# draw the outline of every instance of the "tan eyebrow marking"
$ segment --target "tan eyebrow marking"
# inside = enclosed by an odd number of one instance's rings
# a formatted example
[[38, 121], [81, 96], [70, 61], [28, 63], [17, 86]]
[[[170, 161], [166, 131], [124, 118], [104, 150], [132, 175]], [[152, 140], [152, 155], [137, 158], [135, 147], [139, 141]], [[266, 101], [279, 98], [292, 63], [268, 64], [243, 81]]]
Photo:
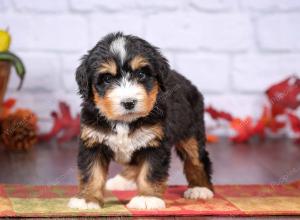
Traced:
[[101, 73], [108, 73], [112, 75], [116, 75], [117, 73], [117, 66], [114, 60], [110, 59], [111, 60], [108, 60], [102, 63], [98, 69], [98, 72]]
[[149, 65], [149, 63], [146, 58], [143, 57], [139, 55], [136, 56], [130, 61], [130, 65], [132, 70], [136, 70], [142, 67]]

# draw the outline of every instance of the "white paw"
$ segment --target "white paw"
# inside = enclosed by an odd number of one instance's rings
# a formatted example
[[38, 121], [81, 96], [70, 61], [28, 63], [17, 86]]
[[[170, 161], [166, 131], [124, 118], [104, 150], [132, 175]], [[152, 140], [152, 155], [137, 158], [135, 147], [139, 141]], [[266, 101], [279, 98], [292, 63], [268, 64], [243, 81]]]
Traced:
[[211, 199], [213, 196], [214, 195], [212, 191], [209, 189], [205, 187], [195, 187], [187, 189], [184, 193], [184, 198], [189, 199]]
[[134, 181], [130, 180], [127, 179], [118, 174], [114, 177], [110, 179], [106, 182], [106, 184], [105, 188], [108, 190], [134, 190], [138, 187], [136, 187], [136, 183]]
[[89, 202], [87, 203], [85, 199], [83, 199], [74, 197], [70, 199], [68, 205], [69, 208], [78, 209], [100, 209], [101, 207], [100, 208], [99, 204], [93, 202]]
[[166, 207], [165, 204], [165, 202], [161, 199], [157, 197], [149, 196], [135, 196], [137, 197], [133, 197], [127, 205], [127, 208], [134, 209], [149, 209], [147, 210], [154, 209], [162, 209]]

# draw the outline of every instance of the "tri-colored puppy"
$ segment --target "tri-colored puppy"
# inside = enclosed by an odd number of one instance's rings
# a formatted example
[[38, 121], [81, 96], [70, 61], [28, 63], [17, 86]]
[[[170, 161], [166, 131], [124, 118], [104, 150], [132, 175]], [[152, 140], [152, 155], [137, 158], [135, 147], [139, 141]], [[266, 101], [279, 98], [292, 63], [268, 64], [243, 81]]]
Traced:
[[[100, 208], [103, 204], [103, 189], [114, 190], [137, 189], [138, 193], [127, 205], [128, 208], [145, 209], [157, 209], [166, 207], [163, 197], [166, 188], [171, 150], [173, 145], [183, 162], [183, 169], [189, 185], [188, 189], [183, 196], [188, 199], [207, 199], [213, 197], [213, 187], [211, 181], [211, 164], [205, 146], [205, 132], [203, 116], [204, 110], [202, 95], [191, 82], [175, 71], [170, 69], [168, 62], [161, 54], [158, 49], [144, 40], [134, 36], [117, 33], [108, 35], [98, 42], [96, 46], [85, 55], [76, 73], [76, 78], [82, 100], [80, 145], [78, 159], [80, 193], [77, 198], [72, 198], [69, 203], [69, 208], [88, 209]], [[106, 182], [109, 163], [112, 160], [124, 165], [124, 170], [118, 175]]]

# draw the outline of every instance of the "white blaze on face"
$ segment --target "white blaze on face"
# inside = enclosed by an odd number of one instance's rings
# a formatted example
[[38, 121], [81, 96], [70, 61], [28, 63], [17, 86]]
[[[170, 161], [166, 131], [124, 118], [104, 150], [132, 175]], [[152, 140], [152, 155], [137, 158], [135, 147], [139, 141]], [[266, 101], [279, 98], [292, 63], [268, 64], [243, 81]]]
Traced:
[[[129, 113], [139, 113], [143, 111], [144, 111], [144, 106], [145, 90], [142, 85], [141, 85], [135, 81], [129, 80], [129, 74], [126, 74], [117, 85], [116, 83], [113, 88], [112, 88], [107, 96], [111, 101], [112, 103], [112, 107], [114, 112], [121, 116], [122, 115]], [[135, 99], [137, 102], [134, 109], [130, 110], [129, 111], [125, 109], [121, 103], [125, 101], [131, 99]]]
[[125, 50], [126, 43], [126, 39], [123, 37], [119, 37], [112, 41], [111, 45], [110, 46], [110, 51], [119, 57], [122, 64], [124, 63], [126, 56], [126, 48]]

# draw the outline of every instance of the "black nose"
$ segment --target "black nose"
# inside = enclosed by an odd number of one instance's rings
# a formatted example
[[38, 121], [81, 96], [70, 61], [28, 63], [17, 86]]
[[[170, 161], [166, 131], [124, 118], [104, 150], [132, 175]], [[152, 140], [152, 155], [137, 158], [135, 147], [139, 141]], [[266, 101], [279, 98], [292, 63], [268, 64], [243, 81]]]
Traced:
[[121, 102], [122, 106], [127, 110], [130, 110], [134, 108], [137, 101], [138, 100], [132, 99], [134, 100], [128, 100]]

